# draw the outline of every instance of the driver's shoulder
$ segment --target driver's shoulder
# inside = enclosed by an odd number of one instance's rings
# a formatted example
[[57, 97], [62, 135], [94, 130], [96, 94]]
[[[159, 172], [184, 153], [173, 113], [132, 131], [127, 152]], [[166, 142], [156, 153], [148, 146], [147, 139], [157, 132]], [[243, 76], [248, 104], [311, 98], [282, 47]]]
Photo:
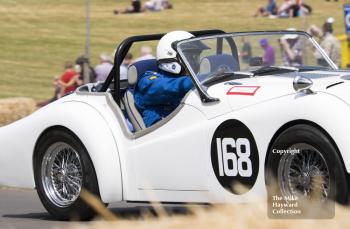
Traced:
[[145, 71], [140, 77], [138, 81], [138, 85], [142, 87], [145, 86], [150, 85], [157, 81], [161, 78], [163, 78], [163, 75], [158, 72], [154, 71]]
[[147, 78], [153, 80], [151, 79], [156, 79], [163, 76], [164, 75], [160, 73], [155, 71], [148, 71], [144, 72], [141, 76], [141, 78]]
[[161, 71], [147, 71], [142, 74], [139, 80], [144, 81], [157, 81], [163, 79], [179, 79], [187, 76], [182, 76], [169, 73], [165, 72], [160, 70]]

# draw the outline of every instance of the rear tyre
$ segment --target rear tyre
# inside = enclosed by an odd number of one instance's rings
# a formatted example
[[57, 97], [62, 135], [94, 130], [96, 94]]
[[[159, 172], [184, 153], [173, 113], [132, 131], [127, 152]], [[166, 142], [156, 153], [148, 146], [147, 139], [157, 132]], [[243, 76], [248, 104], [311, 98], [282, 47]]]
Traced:
[[348, 191], [346, 175], [343, 165], [337, 150], [327, 136], [321, 131], [314, 127], [307, 125], [297, 125], [289, 128], [280, 134], [272, 145], [267, 161], [265, 176], [269, 197], [273, 195], [288, 196], [294, 196], [314, 199], [315, 195], [322, 202], [328, 200], [334, 200], [343, 204], [347, 203], [348, 199]]
[[42, 203], [49, 213], [58, 220], [88, 220], [95, 216], [95, 211], [86, 204], [80, 197], [81, 190], [85, 189], [99, 198], [100, 197], [97, 179], [93, 165], [86, 149], [77, 137], [72, 133], [63, 129], [56, 129], [47, 133], [41, 137], [37, 145], [34, 158], [34, 173], [37, 192]]

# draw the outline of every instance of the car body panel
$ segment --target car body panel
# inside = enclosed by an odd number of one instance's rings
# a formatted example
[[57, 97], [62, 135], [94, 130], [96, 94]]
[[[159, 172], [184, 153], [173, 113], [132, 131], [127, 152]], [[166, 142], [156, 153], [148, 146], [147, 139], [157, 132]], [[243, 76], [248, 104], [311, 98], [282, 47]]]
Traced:
[[[299, 120], [309, 121], [320, 127], [330, 135], [340, 151], [347, 171], [350, 172], [350, 142], [346, 139], [350, 125], [343, 122], [350, 116], [350, 107], [344, 99], [349, 82], [345, 82], [327, 91], [326, 86], [339, 81], [339, 77], [317, 84], [315, 79], [314, 94], [293, 93], [291, 79], [276, 79], [272, 85], [266, 85], [273, 80], [266, 76], [261, 78], [238, 80], [243, 85], [256, 85], [261, 86], [254, 96], [238, 95], [227, 95], [227, 91], [233, 85], [218, 84], [209, 89], [209, 93], [220, 98], [220, 102], [205, 104], [201, 103], [194, 89], [185, 98], [183, 108], [168, 122], [144, 136], [136, 137], [126, 130], [126, 121], [120, 121], [121, 111], [117, 114], [110, 105], [111, 95], [107, 93], [75, 93], [39, 110], [31, 115], [10, 125], [0, 128], [0, 140], [4, 150], [0, 155], [2, 172], [0, 176], [0, 183], [5, 185], [30, 188], [34, 187], [32, 157], [36, 141], [47, 128], [54, 126], [64, 126], [77, 135], [87, 149], [95, 167], [98, 179], [102, 200], [106, 202], [133, 201], [195, 202], [243, 202], [266, 196], [264, 177], [264, 163], [270, 142], [276, 132], [287, 123]], [[222, 187], [213, 173], [210, 156], [210, 145], [216, 128], [223, 122], [232, 119], [241, 120], [253, 134], [259, 150], [259, 172], [257, 181], [250, 191], [242, 195], [234, 195]], [[342, 92], [337, 92], [337, 88]]]
[[[110, 129], [106, 122], [97, 109], [90, 105], [81, 101], [75, 100], [80, 97], [76, 95], [71, 95], [48, 106], [41, 109], [29, 116], [10, 125], [0, 128], [0, 141], [3, 146], [4, 151], [0, 154], [0, 160], [2, 171], [0, 177], [0, 183], [4, 185], [26, 188], [35, 188], [33, 173], [33, 154], [36, 142], [42, 133], [48, 128], [58, 126], [65, 127], [74, 133], [81, 141], [86, 148], [94, 165], [99, 184], [102, 200], [107, 202], [114, 201], [118, 202], [122, 200], [122, 191], [121, 172], [117, 146]], [[96, 101], [102, 105], [101, 97], [95, 97]], [[104, 176], [109, 173], [114, 176]], [[94, 104], [91, 100], [89, 104]]]
[[[222, 188], [213, 172], [210, 173], [210, 179], [209, 184], [211, 196], [216, 198], [215, 201], [222, 202], [232, 201], [236, 202], [247, 201], [259, 197], [264, 199], [265, 193], [265, 182], [264, 184], [265, 169], [264, 165], [270, 142], [281, 127], [288, 123], [295, 121], [299, 123], [313, 123], [325, 130], [334, 140], [340, 151], [346, 167], [347, 172], [349, 172], [350, 166], [348, 153], [350, 145], [347, 140], [347, 135], [350, 125], [338, 120], [346, 120], [350, 114], [350, 107], [344, 106], [344, 102], [335, 97], [325, 93], [320, 92], [316, 95], [299, 96], [297, 95], [289, 95], [252, 106], [221, 116], [210, 126], [208, 132], [212, 135], [218, 125], [226, 120], [234, 118], [245, 123], [254, 135], [259, 150], [260, 166], [259, 171], [259, 176], [255, 185], [247, 194], [241, 195], [234, 195]], [[330, 106], [320, 107], [319, 101], [320, 99]], [[314, 112], [316, 109], [318, 112]]]
[[[285, 76], [285, 74], [279, 75], [259, 76], [230, 81], [231, 82], [236, 84], [231, 84], [228, 82], [217, 84], [208, 89], [209, 94], [221, 100], [228, 100], [232, 110], [236, 110], [239, 109], [283, 96], [291, 94], [295, 94], [295, 90], [293, 88], [293, 80], [297, 73], [293, 73], [294, 74], [290, 77]], [[333, 72], [332, 77], [328, 77], [313, 79], [314, 86], [311, 88], [316, 91], [325, 91], [327, 86], [344, 81], [340, 77], [347, 73]], [[315, 75], [330, 75], [329, 73], [320, 71], [318, 72], [314, 72], [304, 73], [304, 75], [310, 74]], [[237, 87], [237, 91], [233, 90]]]

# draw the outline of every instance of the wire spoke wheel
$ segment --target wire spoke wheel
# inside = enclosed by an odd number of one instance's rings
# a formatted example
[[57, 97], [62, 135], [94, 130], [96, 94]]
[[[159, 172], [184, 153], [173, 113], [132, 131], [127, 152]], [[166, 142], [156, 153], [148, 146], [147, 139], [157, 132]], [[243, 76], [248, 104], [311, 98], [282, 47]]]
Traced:
[[83, 173], [81, 160], [78, 152], [69, 145], [63, 142], [58, 142], [51, 145], [46, 151], [43, 158], [41, 169], [41, 178], [46, 195], [50, 199], [52, 203], [59, 207], [67, 207], [74, 203], [77, 199], [79, 197], [82, 186], [83, 180]]
[[322, 202], [326, 201], [330, 195], [330, 189], [331, 185], [329, 169], [328, 169], [326, 161], [320, 152], [314, 147], [308, 144], [301, 143], [292, 145], [289, 149], [298, 149], [299, 153], [293, 154], [287, 153], [282, 156], [278, 168], [278, 181], [281, 191], [284, 196], [312, 199]]

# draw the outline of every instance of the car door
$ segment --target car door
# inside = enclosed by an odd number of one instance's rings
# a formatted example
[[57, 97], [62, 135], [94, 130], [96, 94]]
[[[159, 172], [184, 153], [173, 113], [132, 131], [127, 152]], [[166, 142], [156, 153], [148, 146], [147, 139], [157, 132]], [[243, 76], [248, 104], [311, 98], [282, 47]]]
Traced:
[[135, 171], [137, 178], [137, 189], [142, 190], [163, 190], [200, 191], [208, 189], [208, 168], [209, 152], [206, 146], [205, 135], [205, 128], [207, 121], [206, 117], [195, 107], [188, 105], [183, 105], [182, 109], [176, 114], [172, 114], [169, 121], [154, 131], [136, 139], [130, 149], [133, 159]]

